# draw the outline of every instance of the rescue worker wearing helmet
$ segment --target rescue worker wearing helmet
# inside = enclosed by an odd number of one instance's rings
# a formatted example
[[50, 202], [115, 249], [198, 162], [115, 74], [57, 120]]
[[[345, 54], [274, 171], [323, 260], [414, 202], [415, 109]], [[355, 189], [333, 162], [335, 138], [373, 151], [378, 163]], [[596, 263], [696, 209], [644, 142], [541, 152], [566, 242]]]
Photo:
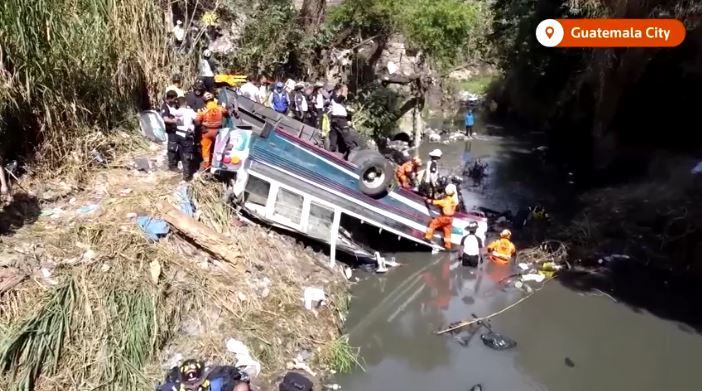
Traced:
[[420, 185], [420, 194], [426, 197], [433, 198], [437, 197], [436, 191], [438, 183], [439, 175], [438, 162], [442, 156], [442, 151], [439, 149], [435, 149], [428, 154], [430, 158], [423, 173]]
[[197, 121], [202, 127], [201, 151], [203, 163], [201, 167], [205, 170], [209, 169], [211, 165], [212, 146], [225, 117], [233, 115], [237, 118], [239, 117], [237, 108], [235, 103], [231, 111], [227, 109], [222, 105], [219, 105], [213, 94], [206, 91], [203, 95], [206, 105], [204, 109], [197, 113]]
[[432, 219], [426, 231], [425, 240], [430, 241], [432, 240], [435, 230], [442, 229], [443, 233], [444, 247], [449, 251], [452, 247], [451, 238], [453, 223], [453, 217], [456, 211], [457, 203], [455, 198], [456, 188], [454, 184], [448, 184], [445, 191], [446, 196], [440, 199], [431, 200], [427, 198], [425, 201], [432, 204], [440, 207], [441, 211], [441, 215]]
[[415, 185], [416, 178], [419, 170], [422, 164], [422, 160], [418, 157], [415, 157], [399, 166], [396, 171], [395, 174], [396, 179], [401, 187], [405, 189], [412, 189]]
[[172, 368], [167, 375], [164, 383], [157, 387], [155, 391], [250, 391], [248, 374], [232, 366], [223, 366], [207, 367], [203, 361], [192, 359], [188, 359], [182, 363], [179, 367]]
[[500, 238], [490, 243], [487, 248], [487, 251], [491, 260], [496, 263], [502, 264], [506, 264], [510, 262], [512, 258], [516, 253], [516, 247], [511, 241], [511, 230], [505, 229], [500, 232]]

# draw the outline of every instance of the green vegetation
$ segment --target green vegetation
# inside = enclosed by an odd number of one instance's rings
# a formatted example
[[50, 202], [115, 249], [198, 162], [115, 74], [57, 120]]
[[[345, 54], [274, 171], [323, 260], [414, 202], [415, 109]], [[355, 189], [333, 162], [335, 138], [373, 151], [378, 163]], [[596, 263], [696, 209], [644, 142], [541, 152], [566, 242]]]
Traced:
[[153, 92], [168, 71], [167, 30], [160, 2], [155, 0], [136, 1], [90, 0], [17, 0], [3, 2], [0, 6], [0, 80], [0, 136], [0, 148], [7, 150], [31, 152], [38, 146], [42, 161], [51, 164], [63, 161], [69, 152], [83, 152], [83, 138], [96, 131], [104, 133], [121, 125], [137, 108], [148, 105], [149, 92]]
[[457, 89], [460, 91], [468, 91], [472, 93], [478, 94], [482, 94], [487, 92], [491, 84], [494, 80], [494, 76], [485, 75], [481, 75], [465, 80], [463, 80], [457, 83]]
[[[491, 39], [497, 62], [505, 74], [504, 88], [494, 94], [500, 106], [535, 127], [549, 127], [567, 155], [583, 165], [584, 170], [594, 166], [607, 166], [615, 158], [616, 146], [629, 143], [689, 147], [689, 123], [694, 123], [697, 109], [694, 102], [702, 75], [697, 54], [702, 50], [699, 40], [691, 39], [702, 27], [699, 17], [702, 12], [702, 3], [697, 1], [677, 0], [632, 3], [623, 1], [605, 2], [596, 1], [568, 2], [541, 0], [498, 0], [493, 4], [494, 22]], [[590, 17], [631, 18], [671, 17], [685, 21], [689, 37], [678, 47], [670, 49], [579, 49], [557, 50], [542, 47], [536, 40], [534, 31], [540, 21], [549, 18], [585, 18]], [[664, 139], [660, 137], [660, 129], [673, 130]], [[641, 115], [641, 113], [666, 113], [659, 116]]]
[[380, 137], [387, 135], [397, 127], [396, 123], [401, 102], [401, 97], [395, 92], [387, 88], [373, 84], [359, 92], [354, 105], [354, 127], [363, 135], [370, 138]]
[[350, 346], [348, 336], [344, 335], [336, 339], [323, 348], [321, 359], [322, 363], [337, 373], [347, 373], [354, 369], [357, 366], [362, 366], [358, 360], [359, 349]]
[[337, 31], [341, 39], [359, 37], [363, 39], [371, 37], [380, 37], [395, 33], [402, 34], [410, 46], [424, 52], [430, 62], [443, 69], [470, 60], [474, 60], [484, 52], [484, 38], [490, 26], [490, 16], [488, 7], [478, 1], [444, 0], [359, 0], [346, 1], [331, 11], [327, 24]]

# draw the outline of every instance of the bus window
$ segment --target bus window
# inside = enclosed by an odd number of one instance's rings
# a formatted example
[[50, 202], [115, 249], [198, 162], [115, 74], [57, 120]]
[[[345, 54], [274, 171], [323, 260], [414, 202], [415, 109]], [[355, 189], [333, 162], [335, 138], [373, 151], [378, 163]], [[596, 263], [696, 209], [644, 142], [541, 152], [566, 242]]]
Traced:
[[268, 182], [253, 176], [249, 176], [246, 185], [244, 198], [245, 202], [251, 203], [262, 206], [266, 206], [270, 189], [270, 183]]
[[307, 233], [311, 236], [317, 238], [328, 240], [330, 236], [331, 227], [333, 222], [334, 214], [333, 210], [311, 202], [310, 207]]
[[303, 203], [303, 198], [301, 195], [294, 193], [282, 188], [281, 187], [278, 191], [274, 208], [274, 215], [277, 217], [281, 217], [293, 224], [298, 225], [301, 223], [301, 218]]

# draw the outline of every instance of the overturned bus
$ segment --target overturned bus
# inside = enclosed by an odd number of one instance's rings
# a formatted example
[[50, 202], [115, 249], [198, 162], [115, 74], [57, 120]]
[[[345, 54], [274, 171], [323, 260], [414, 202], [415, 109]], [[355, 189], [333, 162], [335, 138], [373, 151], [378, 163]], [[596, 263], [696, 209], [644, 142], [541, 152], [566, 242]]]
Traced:
[[[240, 125], [228, 120], [216, 138], [211, 171], [217, 176], [229, 177], [232, 201], [255, 219], [330, 245], [331, 262], [335, 260], [337, 248], [359, 257], [371, 257], [368, 244], [383, 234], [383, 242], [390, 235], [398, 240], [403, 239], [439, 250], [443, 248], [440, 232], [431, 242], [424, 241], [424, 233], [432, 217], [441, 213], [437, 208], [427, 206], [422, 197], [392, 184], [393, 169], [390, 163], [376, 151], [363, 149], [352, 152], [347, 161], [323, 149], [320, 131], [240, 96], [236, 96], [239, 103]], [[478, 234], [484, 238], [488, 225], [486, 216], [478, 211], [455, 214], [451, 242], [458, 245], [468, 223], [475, 220], [478, 224]], [[234, 89], [222, 88], [218, 99], [225, 103], [235, 97]]]

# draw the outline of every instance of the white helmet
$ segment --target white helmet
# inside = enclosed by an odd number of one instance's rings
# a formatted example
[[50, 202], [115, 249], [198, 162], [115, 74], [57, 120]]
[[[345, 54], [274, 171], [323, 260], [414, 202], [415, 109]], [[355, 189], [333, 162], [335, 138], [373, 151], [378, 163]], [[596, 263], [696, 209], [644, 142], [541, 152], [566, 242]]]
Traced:
[[453, 195], [455, 194], [457, 190], [455, 185], [453, 184], [448, 184], [445, 189], [446, 194], [449, 195]]
[[440, 158], [442, 157], [442, 151], [439, 149], [435, 149], [429, 153], [430, 158], [431, 157], [435, 157]]

